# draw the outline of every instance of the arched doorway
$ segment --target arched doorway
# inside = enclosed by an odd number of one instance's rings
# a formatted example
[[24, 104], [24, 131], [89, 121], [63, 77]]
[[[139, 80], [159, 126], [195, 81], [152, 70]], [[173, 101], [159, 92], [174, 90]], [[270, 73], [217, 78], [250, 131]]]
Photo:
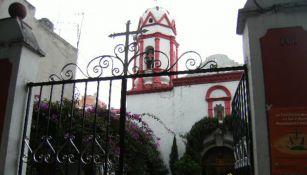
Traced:
[[233, 150], [230, 149], [226, 147], [214, 147], [206, 152], [202, 159], [202, 175], [227, 175], [230, 173], [233, 175], [234, 175], [234, 161]]

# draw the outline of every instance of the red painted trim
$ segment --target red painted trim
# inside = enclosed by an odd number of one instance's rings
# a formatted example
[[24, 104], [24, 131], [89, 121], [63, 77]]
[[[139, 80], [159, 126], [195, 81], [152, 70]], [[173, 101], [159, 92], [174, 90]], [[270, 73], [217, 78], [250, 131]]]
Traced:
[[[143, 56], [145, 55], [141, 54], [139, 58], [141, 58], [139, 60], [139, 64], [140, 70], [143, 70]], [[143, 53], [144, 51], [144, 40], [142, 39], [140, 39], [139, 43], [140, 41], [140, 53]]]
[[173, 30], [176, 32], [174, 32], [177, 36], [176, 24], [174, 19], [172, 22]]
[[177, 34], [174, 28], [171, 27], [164, 24], [152, 23], [151, 24], [143, 25], [142, 28], [146, 27], [155, 26], [159, 26], [163, 27], [168, 28], [173, 31], [173, 32], [176, 36]]
[[157, 37], [169, 40], [174, 40], [176, 44], [178, 44], [175, 39], [175, 37], [170, 35], [166, 35], [162, 33], [158, 32], [154, 33], [145, 35], [146, 34], [144, 34], [139, 37], [139, 39], [142, 39], [153, 38]]
[[[160, 38], [159, 37], [155, 37], [155, 50], [160, 51]], [[155, 59], [158, 60], [159, 60], [160, 56], [160, 54], [155, 54]]]
[[[138, 78], [138, 82], [137, 89], [143, 89], [143, 78]], [[139, 58], [139, 65], [141, 72], [143, 69], [143, 54], [141, 54]], [[140, 53], [143, 53], [144, 51], [144, 40], [142, 39], [139, 40], [140, 44]]]
[[217, 97], [213, 98], [215, 97], [211, 98], [206, 98], [206, 101], [224, 101], [231, 100], [231, 97], [227, 97], [229, 96], [225, 97]]
[[[206, 98], [205, 98], [208, 103], [208, 115], [209, 117], [213, 117], [213, 102], [216, 101], [224, 101], [225, 108], [226, 114], [226, 115], [230, 115], [231, 113], [230, 104], [231, 98], [231, 94], [229, 90], [225, 87], [221, 85], [217, 85], [209, 88], [206, 94]], [[225, 92], [226, 94], [226, 96], [222, 97], [211, 97], [212, 92], [216, 90], [221, 90]]]
[[[142, 17], [141, 17], [139, 21], [139, 26], [138, 24], [139, 28], [138, 29], [144, 28], [145, 27], [154, 25], [158, 25], [169, 28], [173, 31], [176, 36], [176, 29], [174, 19], [171, 23], [170, 21], [166, 14], [162, 14], [164, 15], [159, 19], [156, 19], [152, 13], [153, 12], [149, 12], [144, 21]], [[168, 25], [162, 24], [163, 19], [166, 19]], [[148, 22], [150, 17], [151, 18], [153, 19], [153, 22], [151, 23]]]
[[168, 25], [172, 27], [173, 27], [169, 19], [165, 13], [157, 22], [160, 24], [162, 24], [163, 19], [165, 19]]
[[[161, 38], [157, 37], [155, 39], [155, 50], [160, 51], [160, 39]], [[153, 84], [160, 85], [161, 83], [160, 76], [155, 76], [153, 79]], [[155, 56], [155, 60], [157, 60], [157, 62], [160, 58], [160, 53], [157, 53], [153, 56]]]
[[[154, 38], [155, 40], [155, 50], [160, 50], [160, 39], [162, 38], [168, 40], [169, 40], [169, 42], [176, 46], [176, 52], [178, 52], [178, 45], [179, 45], [176, 41], [174, 36], [172, 36], [166, 35], [158, 32], [156, 33], [146, 35], [142, 35], [138, 37], [137, 41], [140, 45], [140, 53], [144, 53], [145, 48], [144, 44], [144, 40], [150, 38]], [[160, 77], [154, 77], [153, 80], [153, 85], [155, 88], [159, 88], [160, 87], [165, 85], [161, 84], [161, 80]], [[134, 90], [142, 91], [140, 90], [146, 89], [144, 86], [142, 77], [141, 79], [140, 77], [138, 80], [138, 86], [136, 87], [131, 88]], [[141, 54], [140, 57], [139, 63], [140, 67], [140, 72], [141, 74], [144, 68], [143, 65], [143, 55]], [[160, 54], [155, 54], [155, 60], [159, 60], [160, 58]], [[173, 56], [171, 56], [172, 59], [170, 60], [174, 61], [174, 57], [174, 53], [172, 51], [171, 53]], [[168, 85], [169, 86], [173, 86], [172, 81], [170, 81]], [[156, 68], [154, 68], [154, 71], [160, 71]], [[176, 58], [177, 56], [179, 54], [176, 54]]]
[[171, 41], [173, 41], [176, 47], [178, 47], [175, 49], [178, 49], [179, 44], [177, 42], [174, 36], [167, 35], [157, 32], [155, 33], [146, 35], [142, 35], [139, 37], [137, 42], [141, 42], [139, 41], [143, 39], [154, 38], [159, 37], [161, 40], [161, 38]]
[[212, 102], [208, 102], [208, 117], [212, 118], [213, 116], [213, 103]]
[[227, 100], [226, 102], [225, 100], [225, 107], [226, 115], [229, 116], [231, 115], [231, 100]]
[[150, 17], [151, 18], [153, 19], [153, 22], [149, 24], [153, 24], [157, 22], [157, 20], [152, 13], [153, 12], [149, 12], [145, 19], [145, 21], [144, 19], [142, 25], [141, 23], [141, 28], [143, 28], [148, 22]]
[[[174, 42], [172, 39], [170, 42], [170, 65], [171, 67], [174, 63]], [[171, 75], [170, 81], [171, 83], [174, 77], [174, 75]], [[174, 71], [174, 68], [172, 68], [171, 71]]]
[[155, 88], [152, 86], [154, 88], [151, 88], [147, 87], [147, 89], [137, 90], [131, 90], [127, 92], [127, 95], [131, 95], [142, 94], [150, 93], [163, 92], [170, 91], [174, 88], [172, 86], [162, 85], [162, 86]]
[[[134, 86], [136, 78], [133, 78], [132, 83], [132, 88], [134, 88]], [[134, 67], [136, 67], [137, 63], [137, 59], [135, 59], [133, 65], [134, 63]], [[133, 54], [136, 54], [136, 50], [135, 53]], [[133, 72], [136, 73], [136, 71]]]
[[217, 74], [207, 75], [191, 77], [186, 77], [175, 79], [173, 81], [174, 86], [182, 86], [198, 84], [215, 83], [221, 82], [238, 81], [240, 80], [243, 73], [244, 72], [238, 71], [234, 72], [222, 73]]
[[170, 27], [173, 31], [175, 34], [176, 36], [176, 29], [174, 23], [175, 25], [174, 20], [171, 22], [170, 21], [166, 14], [164, 14], [160, 19], [158, 22], [158, 24], [164, 25], [162, 23], [163, 19], [166, 19], [168, 26], [170, 26]]
[[217, 90], [221, 90], [225, 92], [226, 93], [226, 97], [231, 97], [231, 94], [229, 90], [224, 86], [220, 85], [215, 85], [217, 86], [213, 86], [209, 88], [206, 94], [206, 100], [208, 101], [210, 99], [215, 99], [211, 97], [210, 97], [213, 91]]
[[[179, 44], [175, 43], [176, 45], [176, 62], [178, 59], [178, 48]], [[178, 70], [178, 64], [176, 64], [176, 70]], [[178, 78], [178, 75], [176, 75], [176, 78]]]
[[[176, 79], [173, 79], [173, 83], [168, 86], [168, 90], [172, 90], [173, 88], [174, 87], [179, 86], [183, 86], [199, 84], [216, 83], [220, 82], [239, 81], [242, 75], [242, 72], [238, 71], [239, 72], [232, 72], [228, 73], [211, 75], [207, 75], [195, 77], [188, 77]], [[225, 100], [223, 101], [229, 101], [229, 105], [228, 106], [228, 102], [225, 104], [226, 114], [231, 114], [226, 112], [230, 111], [230, 104], [231, 96], [225, 96], [227, 97], [211, 98], [206, 98], [207, 101], [220, 101]], [[141, 89], [132, 89], [133, 93], [130, 93], [130, 95], [134, 94], [145, 93], [151, 93], [152, 91], [149, 89], [145, 90], [143, 86]], [[154, 88], [161, 88], [161, 91], [168, 91], [164, 88], [164, 85], [161, 85], [161, 87], [157, 86]], [[153, 92], [160, 92], [159, 90], [155, 89]]]
[[138, 27], [138, 31], [140, 29], [143, 22], [143, 19], [141, 17], [139, 20]]

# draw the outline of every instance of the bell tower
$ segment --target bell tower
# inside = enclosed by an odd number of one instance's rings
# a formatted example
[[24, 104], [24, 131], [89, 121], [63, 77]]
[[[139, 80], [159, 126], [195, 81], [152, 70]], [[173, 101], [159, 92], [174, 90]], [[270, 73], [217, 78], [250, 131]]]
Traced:
[[[139, 73], [155, 73], [160, 72], [164, 70], [175, 71], [178, 69], [177, 65], [172, 67], [178, 58], [178, 47], [179, 45], [176, 41], [176, 27], [174, 19], [172, 18], [167, 10], [161, 7], [156, 6], [152, 8], [147, 9], [143, 15], [140, 18], [138, 26], [138, 30], [145, 30], [146, 28], [147, 32], [137, 36], [136, 40], [139, 50], [140, 55], [136, 58], [134, 64], [138, 69]], [[163, 89], [172, 87], [172, 81], [176, 76], [160, 76], [158, 77], [151, 77], [137, 78], [133, 80], [133, 87], [131, 91], [140, 92], [149, 92], [153, 90]]]

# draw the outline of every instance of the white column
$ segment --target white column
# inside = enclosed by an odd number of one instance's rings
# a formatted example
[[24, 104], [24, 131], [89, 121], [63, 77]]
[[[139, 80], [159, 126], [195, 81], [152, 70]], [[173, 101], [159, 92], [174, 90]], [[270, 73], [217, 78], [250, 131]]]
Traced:
[[22, 137], [25, 112], [25, 108], [27, 96], [27, 90], [26, 83], [35, 81], [38, 68], [38, 60], [44, 55], [35, 42], [35, 38], [30, 28], [16, 18], [0, 19], [0, 59], [7, 59], [12, 65], [12, 69], [8, 94], [4, 119], [4, 124], [2, 132], [2, 139], [0, 149], [0, 175], [16, 175], [18, 170], [20, 152], [22, 141]]

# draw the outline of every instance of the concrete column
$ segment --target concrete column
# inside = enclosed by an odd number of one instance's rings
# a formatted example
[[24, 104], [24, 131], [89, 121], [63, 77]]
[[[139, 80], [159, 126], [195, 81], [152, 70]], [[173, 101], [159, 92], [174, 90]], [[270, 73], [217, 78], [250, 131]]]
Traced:
[[265, 90], [263, 63], [261, 44], [260, 39], [265, 36], [269, 29], [287, 28], [290, 27], [299, 26], [303, 28], [307, 31], [307, 6], [306, 2], [298, 0], [248, 0], [244, 8], [239, 10], [237, 30], [237, 33], [243, 35], [243, 45], [245, 62], [248, 66], [249, 85], [250, 89], [252, 122], [253, 140], [254, 170], [256, 175], [267, 175], [271, 174], [271, 161], [269, 143], [270, 145], [267, 113], [271, 106], [267, 104]]
[[7, 96], [7, 100], [0, 109], [0, 110], [5, 109], [3, 118], [3, 123], [2, 136], [0, 148], [0, 175], [16, 175], [18, 171], [20, 152], [22, 141], [22, 137], [25, 112], [25, 108], [27, 96], [27, 90], [26, 83], [35, 81], [38, 68], [38, 60], [45, 55], [40, 49], [34, 35], [31, 30], [31, 28], [18, 17], [14, 18], [0, 19], [0, 65], [5, 61], [7, 65], [11, 65], [11, 69], [10, 73], [4, 75], [0, 75], [0, 80], [8, 77], [1, 77], [4, 76], [9, 76]]

